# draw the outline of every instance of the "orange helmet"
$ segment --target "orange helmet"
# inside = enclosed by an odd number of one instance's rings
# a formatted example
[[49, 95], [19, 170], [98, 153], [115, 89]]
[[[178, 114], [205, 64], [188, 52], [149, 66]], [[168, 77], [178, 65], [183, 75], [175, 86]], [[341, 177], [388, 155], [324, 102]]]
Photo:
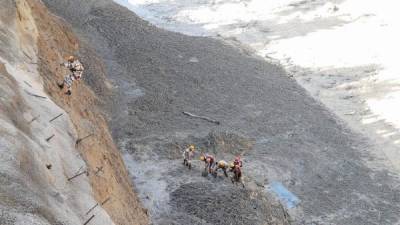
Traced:
[[75, 57], [71, 55], [71, 56], [68, 57], [68, 61], [73, 62], [75, 59]]

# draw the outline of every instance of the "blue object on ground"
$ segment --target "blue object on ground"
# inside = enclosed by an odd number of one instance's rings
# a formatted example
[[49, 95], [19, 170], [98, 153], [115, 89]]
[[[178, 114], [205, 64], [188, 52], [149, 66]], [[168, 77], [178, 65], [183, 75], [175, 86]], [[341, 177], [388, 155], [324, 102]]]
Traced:
[[273, 181], [270, 185], [270, 189], [274, 192], [281, 201], [285, 203], [286, 207], [290, 209], [290, 208], [294, 208], [300, 201], [298, 197], [296, 196], [283, 186], [283, 184], [279, 182]]

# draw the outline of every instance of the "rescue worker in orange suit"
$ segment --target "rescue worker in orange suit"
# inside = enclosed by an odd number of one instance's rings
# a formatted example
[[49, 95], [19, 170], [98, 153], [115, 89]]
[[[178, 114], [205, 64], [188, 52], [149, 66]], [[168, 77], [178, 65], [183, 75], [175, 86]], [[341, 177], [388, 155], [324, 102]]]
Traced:
[[209, 154], [205, 154], [200, 157], [200, 160], [205, 162], [205, 171], [209, 170], [208, 171], [208, 173], [212, 173], [214, 164], [214, 160], [215, 161], [213, 156]]
[[216, 167], [214, 172], [214, 176], [217, 177], [217, 173], [220, 168], [224, 173], [225, 176], [228, 177], [227, 170], [229, 168], [229, 164], [225, 161], [223, 160], [221, 160], [215, 163], [215, 167]]

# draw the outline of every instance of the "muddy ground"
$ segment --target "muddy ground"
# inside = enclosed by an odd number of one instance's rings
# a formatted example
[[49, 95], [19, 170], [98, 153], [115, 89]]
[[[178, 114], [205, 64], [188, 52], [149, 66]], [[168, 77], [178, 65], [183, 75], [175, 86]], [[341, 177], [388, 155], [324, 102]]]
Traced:
[[[386, 170], [370, 166], [385, 163], [369, 154], [368, 150], [375, 147], [360, 135], [353, 132], [323, 106], [312, 98], [280, 68], [255, 57], [244, 49], [216, 39], [191, 37], [159, 29], [142, 20], [126, 9], [106, 0], [95, 1], [81, 0], [44, 0], [48, 7], [72, 24], [82, 40], [95, 48], [104, 61], [111, 81], [115, 88], [115, 95], [104, 97], [104, 107], [108, 111], [114, 138], [125, 153], [125, 161], [130, 171], [139, 195], [148, 209], [155, 224], [285, 224], [285, 214], [267, 189], [272, 180], [281, 182], [301, 200], [300, 204], [290, 210], [292, 224], [380, 224], [395, 224], [399, 222], [400, 199], [398, 178]], [[179, 148], [193, 142], [201, 149], [211, 149], [220, 158], [231, 160], [238, 151], [243, 154], [247, 187], [246, 191], [234, 186], [225, 179], [204, 178], [200, 176], [201, 163], [196, 162], [193, 171], [186, 171], [181, 164]], [[89, 70], [84, 80], [101, 94], [101, 88], [95, 74]], [[222, 123], [218, 125], [185, 116], [182, 111], [210, 117]], [[93, 68], [97, 66], [86, 61], [86, 67]], [[238, 139], [243, 140], [239, 143], [231, 144]]]

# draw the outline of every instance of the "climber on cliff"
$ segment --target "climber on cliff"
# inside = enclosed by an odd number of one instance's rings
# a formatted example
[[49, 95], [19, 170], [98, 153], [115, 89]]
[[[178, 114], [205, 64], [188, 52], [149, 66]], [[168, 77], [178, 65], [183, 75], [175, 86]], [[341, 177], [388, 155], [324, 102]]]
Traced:
[[70, 74], [66, 75], [63, 80], [62, 83], [57, 83], [60, 89], [63, 89], [65, 85], [67, 88], [67, 92], [64, 94], [70, 95], [72, 94], [71, 89], [72, 91], [72, 84], [74, 80], [80, 80], [82, 76], [84, 69], [84, 68], [81, 62], [73, 56], [69, 56], [67, 62], [59, 64], [61, 65], [59, 66], [63, 66], [70, 70]]
[[200, 159], [202, 162], [203, 160], [205, 164], [205, 168], [204, 172], [206, 172], [203, 174], [212, 173], [214, 164], [214, 157], [212, 155], [208, 154], [204, 154], [202, 155], [201, 155]]
[[186, 167], [187, 165], [190, 170], [191, 168], [191, 162], [194, 155], [195, 147], [194, 145], [191, 145], [183, 151], [183, 163]]
[[217, 177], [218, 170], [221, 169], [222, 169], [222, 172], [223, 170], [225, 176], [228, 177], [227, 170], [229, 167], [228, 163], [226, 161], [222, 160], [219, 161], [215, 163], [215, 169], [213, 174], [215, 178], [216, 177]]

